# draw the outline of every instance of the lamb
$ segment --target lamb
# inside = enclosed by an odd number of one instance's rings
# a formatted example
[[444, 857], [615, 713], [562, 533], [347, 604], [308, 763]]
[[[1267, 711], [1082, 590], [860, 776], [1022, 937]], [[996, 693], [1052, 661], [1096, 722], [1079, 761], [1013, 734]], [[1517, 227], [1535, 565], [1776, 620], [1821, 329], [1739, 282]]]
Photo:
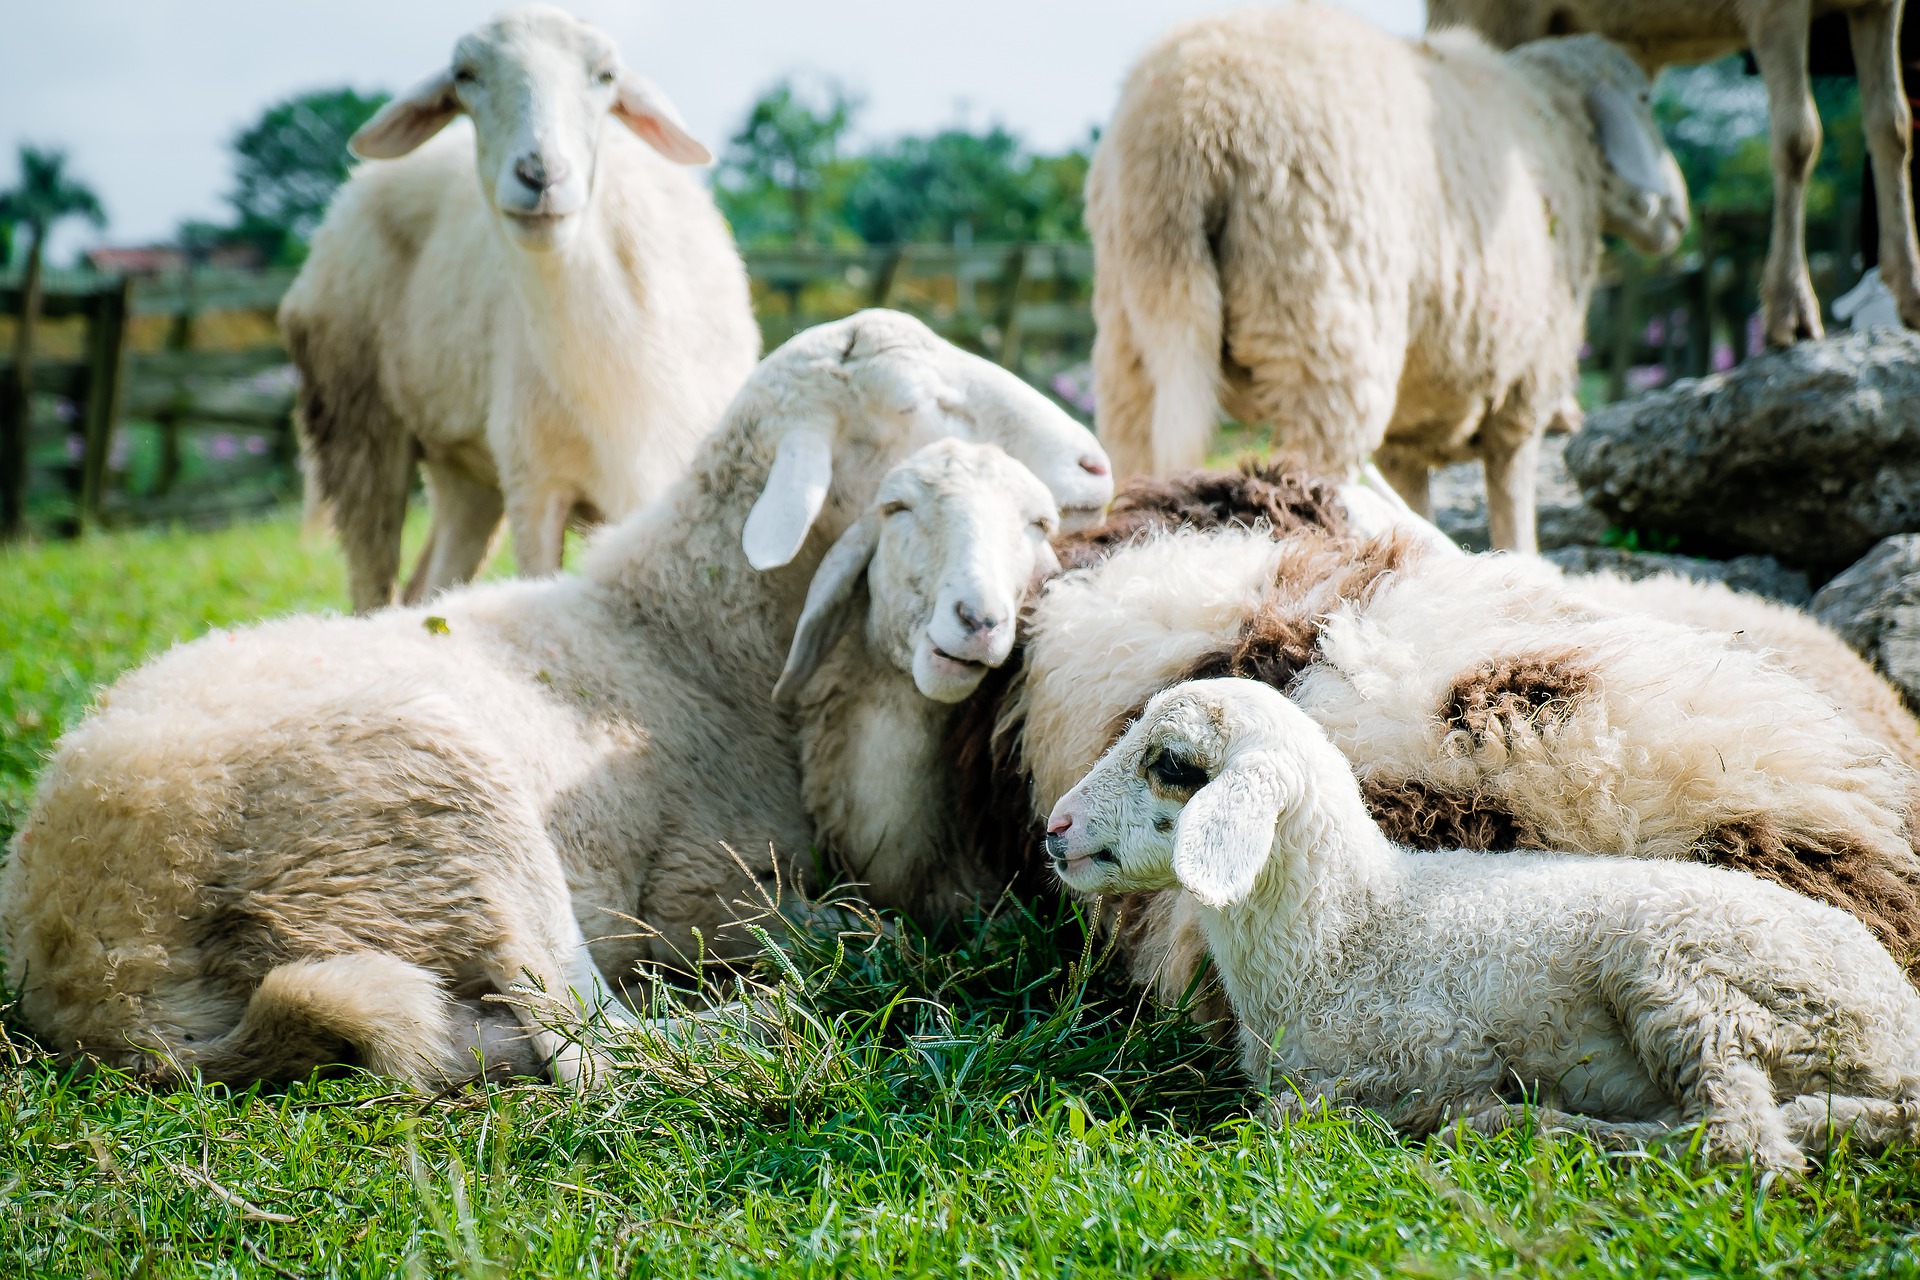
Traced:
[[1752, 50], [1768, 94], [1775, 196], [1769, 250], [1762, 283], [1763, 323], [1767, 344], [1780, 348], [1824, 332], [1804, 249], [1807, 188], [1822, 138], [1808, 79], [1808, 19], [1845, 11], [1858, 75], [1862, 124], [1875, 177], [1881, 275], [1907, 327], [1920, 327], [1920, 264], [1908, 170], [1911, 121], [1896, 40], [1902, 5], [1885, 0], [1738, 0], [1728, 3], [1653, 3], [1648, 0], [1429, 0], [1429, 29], [1469, 26], [1503, 48], [1551, 34], [1592, 31], [1624, 43], [1650, 74], [1665, 65], [1710, 60], [1746, 47]]
[[[462, 37], [447, 68], [388, 105], [352, 138], [352, 150], [367, 160], [339, 192], [279, 313], [283, 339], [301, 377], [298, 410], [310, 483], [330, 507], [346, 557], [356, 613], [391, 604], [399, 568], [400, 532], [416, 461], [423, 463], [432, 512], [431, 533], [404, 597], [414, 603], [471, 578], [486, 557], [505, 510], [520, 572], [533, 577], [557, 571], [570, 518], [618, 520], [661, 493], [680, 472], [753, 367], [760, 345], [742, 262], [706, 188], [681, 167], [711, 160], [658, 89], [622, 66], [611, 39], [549, 5], [516, 8]], [[443, 128], [460, 115], [472, 120], [472, 136]]]
[[[859, 885], [866, 901], [932, 921], [998, 895], [1013, 870], [1004, 858], [968, 858], [957, 855], [964, 830], [958, 823], [946, 748], [955, 711], [1012, 652], [1018, 613], [1031, 585], [1060, 570], [1049, 541], [1060, 523], [1052, 495], [1029, 471], [997, 448], [950, 439], [927, 446], [887, 475], [866, 514], [850, 525], [823, 559], [810, 589], [774, 698], [792, 710], [798, 724], [803, 790], [818, 844]], [[865, 603], [864, 627], [843, 639]]]
[[1588, 298], [1596, 279], [1604, 232], [1624, 235], [1651, 253], [1671, 250], [1688, 224], [1685, 187], [1650, 115], [1648, 80], [1623, 50], [1595, 36], [1547, 40], [1501, 55], [1467, 32], [1441, 32], [1420, 43], [1396, 39], [1337, 9], [1306, 3], [1244, 10], [1176, 28], [1134, 66], [1088, 175], [1086, 215], [1095, 250], [1097, 427], [1121, 475], [1166, 473], [1201, 463], [1222, 407], [1241, 422], [1265, 422], [1318, 473], [1346, 475], [1371, 454], [1397, 490], [1425, 515], [1429, 466], [1478, 457], [1486, 470], [1492, 542], [1499, 548], [1533, 550], [1533, 474], [1541, 431], [1572, 396]]
[[1345, 758], [1303, 709], [1258, 682], [1227, 679], [1187, 682], [1157, 695], [1118, 743], [1051, 810], [1046, 847], [1060, 878], [1081, 894], [1182, 888], [1191, 895], [1238, 1020], [1242, 1065], [1259, 1087], [1292, 1086], [1282, 1106], [1357, 1102], [1420, 1134], [1462, 1118], [1484, 1131], [1518, 1119], [1520, 1098], [1609, 1145], [1634, 1145], [1681, 1125], [1702, 1125], [1707, 1157], [1794, 1171], [1846, 1131], [1866, 1150], [1920, 1139], [1920, 994], [1856, 919], [1741, 872], [1644, 860], [1456, 850], [1415, 854], [1390, 842], [1373, 822]]
[[[580, 576], [469, 587], [435, 604], [351, 619], [299, 617], [204, 636], [123, 677], [60, 743], [0, 877], [0, 936], [26, 1024], [56, 1050], [168, 1079], [192, 1071], [233, 1082], [300, 1077], [320, 1064], [352, 1060], [424, 1087], [472, 1073], [450, 1048], [462, 1001], [528, 984], [593, 1009], [644, 965], [673, 966], [751, 948], [731, 902], [810, 884], [809, 836], [794, 726], [770, 698], [817, 568], [902, 456], [945, 436], [998, 444], [1034, 471], [1072, 522], [1085, 523], [1112, 494], [1107, 463], [1092, 435], [1012, 374], [949, 346], [908, 316], [872, 311], [801, 333], [762, 363], [686, 473], [661, 500], [596, 539]], [[528, 1034], [564, 1077], [591, 1070], [528, 1011]]]

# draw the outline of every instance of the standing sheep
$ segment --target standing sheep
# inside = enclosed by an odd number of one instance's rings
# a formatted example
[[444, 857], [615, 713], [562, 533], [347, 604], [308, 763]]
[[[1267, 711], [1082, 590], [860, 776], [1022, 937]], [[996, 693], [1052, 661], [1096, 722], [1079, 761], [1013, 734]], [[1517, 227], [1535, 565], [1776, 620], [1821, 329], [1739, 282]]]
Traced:
[[1920, 327], [1920, 261], [1908, 172], [1911, 120], [1897, 44], [1903, 0], [1573, 0], [1429, 0], [1429, 28], [1469, 26], [1503, 48], [1546, 36], [1591, 31], [1623, 43], [1650, 73], [1668, 64], [1706, 61], [1745, 48], [1752, 50], [1768, 94], [1774, 193], [1771, 234], [1762, 287], [1765, 337], [1776, 348], [1823, 333], [1804, 248], [1807, 189], [1822, 139], [1809, 81], [1809, 20], [1827, 13], [1845, 12], [1858, 76], [1862, 122], [1874, 173], [1880, 240], [1880, 272], [1907, 327]]
[[[412, 603], [470, 578], [485, 559], [505, 508], [521, 573], [538, 577], [560, 568], [565, 528], [574, 516], [617, 520], [659, 494], [678, 474], [752, 368], [760, 346], [741, 260], [707, 190], [681, 167], [711, 160], [657, 89], [623, 67], [609, 38], [558, 9], [536, 4], [512, 10], [460, 39], [448, 67], [381, 111], [351, 139], [355, 154], [379, 162], [362, 166], [337, 196], [279, 313], [283, 337], [302, 378], [298, 409], [312, 479], [331, 508], [348, 563], [350, 594], [356, 613], [389, 605], [399, 568], [400, 533], [416, 461], [424, 464], [432, 514], [428, 543], [404, 595]], [[473, 134], [437, 133], [463, 114]]]
[[1623, 51], [1596, 36], [1544, 41], [1501, 55], [1467, 32], [1404, 42], [1334, 8], [1304, 3], [1246, 10], [1180, 27], [1152, 48], [1131, 73], [1087, 179], [1087, 220], [1096, 251], [1096, 395], [1099, 429], [1120, 474], [1164, 474], [1201, 463], [1222, 407], [1241, 422], [1267, 423], [1320, 474], [1346, 475], [1373, 453], [1393, 485], [1424, 515], [1429, 466], [1478, 457], [1486, 470], [1492, 540], [1498, 548], [1533, 550], [1533, 476], [1540, 432], [1572, 395], [1586, 310], [1606, 232], [1624, 235], [1652, 253], [1671, 250], [1688, 222], [1685, 189], [1650, 115], [1648, 80]]
[[[58, 1051], [169, 1076], [193, 1069], [230, 1082], [297, 1077], [324, 1063], [353, 1059], [421, 1084], [460, 1075], [451, 1053], [455, 1002], [524, 983], [593, 1000], [642, 965], [749, 949], [733, 904], [806, 879], [809, 835], [794, 725], [770, 700], [817, 567], [900, 457], [943, 436], [997, 443], [1030, 467], [1077, 523], [1105, 507], [1112, 480], [1094, 437], [1010, 373], [943, 343], [914, 319], [871, 311], [799, 335], [766, 360], [670, 492], [596, 541], [581, 576], [465, 588], [434, 606], [350, 619], [298, 617], [200, 638], [123, 677], [59, 744], [0, 876], [0, 939], [26, 1024]], [[562, 1052], [547, 1028], [528, 1027], [542, 1056]]]
[[1351, 1102], [1379, 1110], [1416, 1134], [1464, 1117], [1481, 1129], [1510, 1124], [1524, 1099], [1608, 1145], [1633, 1145], [1680, 1125], [1702, 1124], [1707, 1156], [1793, 1171], [1848, 1131], [1864, 1150], [1920, 1139], [1920, 994], [1856, 919], [1739, 872], [1650, 861], [1459, 851], [1412, 853], [1389, 842], [1372, 820], [1346, 760], [1307, 714], [1276, 691], [1247, 680], [1186, 682], [1154, 697], [1139, 720], [1051, 810], [1046, 845], [1061, 878], [1082, 894], [1184, 888], [1191, 896], [1239, 1022], [1243, 1065], [1257, 1085], [1297, 1089], [1290, 1103]]

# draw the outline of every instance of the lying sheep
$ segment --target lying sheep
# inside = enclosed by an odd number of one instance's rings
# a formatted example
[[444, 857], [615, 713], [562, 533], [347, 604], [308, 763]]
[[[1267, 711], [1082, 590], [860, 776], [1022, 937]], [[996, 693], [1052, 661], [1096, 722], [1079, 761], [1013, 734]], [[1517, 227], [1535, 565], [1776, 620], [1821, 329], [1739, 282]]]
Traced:
[[1604, 232], [1624, 235], [1651, 253], [1671, 250], [1688, 222], [1685, 188], [1650, 114], [1648, 80], [1622, 50], [1596, 37], [1542, 41], [1503, 56], [1466, 32], [1400, 41], [1330, 6], [1289, 4], [1236, 12], [1176, 28], [1135, 65], [1087, 178], [1087, 220], [1096, 253], [1096, 393], [1099, 431], [1121, 475], [1168, 472], [1201, 463], [1222, 407], [1242, 422], [1267, 423], [1319, 473], [1345, 475], [1371, 454], [1410, 504], [1427, 512], [1427, 468], [1475, 456], [1485, 467], [1494, 546], [1533, 550], [1533, 475], [1541, 430], [1572, 396], [1588, 299], [1597, 275]]
[[[1461, 555], [1417, 531], [1349, 520], [1332, 486], [1283, 470], [1251, 474], [1203, 473], [1122, 488], [1110, 522], [1056, 542], [1068, 572], [1028, 604], [1020, 649], [964, 711], [948, 752], [978, 863], [1034, 847], [1036, 822], [1156, 692], [1193, 675], [1249, 674], [1294, 694], [1352, 757], [1377, 820], [1400, 843], [1431, 847], [1541, 847], [1716, 861], [1748, 869], [1854, 913], [1900, 956], [1920, 951], [1920, 874], [1910, 844], [1914, 776], [1895, 748], [1745, 641], [1604, 607], [1541, 561]], [[1184, 894], [1127, 898], [1114, 921], [1134, 976], [1171, 1000], [1190, 990], [1205, 951]]]
[[1883, 0], [1753, 0], [1671, 3], [1666, 0], [1429, 0], [1429, 28], [1470, 26], [1503, 48], [1551, 34], [1595, 32], [1623, 43], [1650, 73], [1667, 64], [1705, 61], [1750, 47], [1768, 93], [1774, 192], [1772, 231], [1762, 286], [1765, 337], [1770, 346], [1782, 346], [1823, 333], [1804, 248], [1806, 196], [1822, 136], [1808, 76], [1809, 17], [1845, 11], [1858, 70], [1861, 120], [1875, 177], [1882, 275], [1908, 327], [1920, 327], [1920, 267], [1908, 170], [1911, 121], [1897, 45], [1901, 5]]
[[[997, 443], [1032, 469], [1076, 523], [1105, 507], [1112, 481], [1094, 437], [1010, 373], [949, 346], [908, 316], [872, 311], [800, 334], [763, 363], [685, 475], [660, 501], [597, 540], [579, 577], [469, 587], [436, 605], [353, 619], [299, 617], [205, 636], [124, 677], [59, 744], [0, 878], [0, 937], [27, 1026], [58, 1050], [168, 1077], [192, 1070], [233, 1082], [301, 1076], [322, 1063], [354, 1060], [423, 1085], [472, 1073], [451, 1049], [456, 1003], [525, 983], [593, 1004], [644, 964], [745, 951], [733, 903], [809, 882], [809, 835], [794, 728], [770, 699], [817, 567], [899, 458], [943, 436]], [[527, 1028], [564, 1076], [583, 1068], [546, 1027]]]
[[1680, 1125], [1702, 1125], [1707, 1156], [1791, 1171], [1848, 1131], [1864, 1150], [1920, 1139], [1920, 995], [1863, 926], [1845, 914], [1739, 872], [1645, 860], [1457, 851], [1413, 853], [1390, 842], [1375, 824], [1345, 758], [1308, 714], [1274, 690], [1247, 680], [1187, 682], [1157, 695], [1114, 747], [1051, 810], [1046, 846], [1063, 881], [1082, 894], [1183, 888], [1192, 898], [1238, 1020], [1243, 1065], [1256, 1084], [1295, 1089], [1291, 1102], [1356, 1102], [1419, 1134], [1461, 1117], [1486, 1130], [1514, 1121], [1522, 1097], [1609, 1145], [1633, 1145]]
[[[1031, 472], [997, 448], [944, 439], [919, 451], [886, 477], [867, 512], [840, 536], [815, 575], [775, 697], [798, 721], [803, 790], [818, 841], [872, 904], [934, 920], [998, 895], [1010, 871], [1005, 861], [959, 857], [946, 747], [954, 712], [1011, 653], [1019, 610], [1031, 585], [1059, 571], [1049, 540], [1060, 524], [1052, 495]], [[841, 637], [864, 615], [859, 633]]]
[[[329, 504], [346, 555], [353, 608], [360, 613], [390, 604], [399, 564], [400, 532], [416, 461], [423, 463], [433, 516], [427, 544], [405, 593], [411, 603], [472, 577], [489, 550], [505, 508], [521, 573], [532, 577], [557, 571], [570, 518], [619, 519], [657, 495], [678, 475], [752, 368], [760, 347], [743, 265], [706, 187], [680, 167], [711, 160], [658, 90], [622, 66], [611, 39], [560, 10], [538, 4], [512, 10], [461, 38], [448, 67], [379, 112], [350, 142], [367, 159], [337, 196], [280, 311], [283, 338], [302, 379], [298, 409], [312, 481]], [[474, 129], [434, 136], [461, 115]]]

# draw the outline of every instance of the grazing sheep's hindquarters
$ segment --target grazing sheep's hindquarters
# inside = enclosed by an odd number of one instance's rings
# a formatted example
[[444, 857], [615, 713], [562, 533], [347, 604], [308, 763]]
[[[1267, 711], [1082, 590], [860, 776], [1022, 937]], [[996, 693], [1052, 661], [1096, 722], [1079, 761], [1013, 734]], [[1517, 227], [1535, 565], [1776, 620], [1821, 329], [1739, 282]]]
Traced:
[[[305, 1074], [388, 1007], [396, 1018], [345, 1055], [425, 1085], [472, 1062], [453, 1063], [423, 973], [443, 987], [443, 1002], [530, 982], [564, 1004], [569, 991], [598, 1004], [605, 973], [624, 983], [639, 962], [683, 966], [699, 955], [750, 949], [735, 902], [762, 903], [780, 878], [805, 885], [809, 836], [793, 725], [770, 699], [816, 566], [900, 457], [944, 435], [994, 442], [1028, 465], [1079, 519], [1105, 506], [1112, 484], [1093, 436], [1012, 375], [950, 346], [907, 316], [872, 311], [801, 334], [764, 362], [688, 472], [662, 500], [595, 542], [581, 577], [468, 588], [425, 610], [392, 609], [364, 618], [291, 618], [184, 644], [123, 678], [60, 743], [0, 877], [0, 937], [28, 1026], [59, 1051], [171, 1077], [215, 1043], [235, 1080]], [[407, 977], [376, 1001], [335, 958], [370, 952]], [[537, 1007], [523, 1017], [545, 1056], [560, 1052]], [[310, 1031], [301, 1043], [287, 1026], [296, 1008]]]
[[[347, 558], [352, 606], [361, 613], [390, 603], [399, 568], [400, 529], [417, 461], [424, 469], [433, 522], [405, 598], [414, 603], [472, 577], [484, 560], [505, 513], [524, 576], [557, 572], [569, 519], [618, 520], [666, 490], [752, 369], [760, 344], [742, 261], [704, 183], [681, 167], [710, 159], [657, 89], [622, 67], [607, 36], [560, 10], [535, 4], [511, 10], [462, 38], [448, 67], [379, 112], [351, 141], [363, 163], [335, 198], [279, 314], [286, 346], [302, 377], [298, 411], [311, 482], [327, 500]], [[473, 126], [433, 136], [461, 115]]]
[[1155, 697], [1138, 721], [1052, 809], [1047, 847], [1064, 881], [1085, 893], [1185, 888], [1239, 1020], [1243, 1066], [1260, 1086], [1377, 1109], [1415, 1133], [1464, 1117], [1504, 1123], [1522, 1098], [1581, 1115], [1598, 1140], [1633, 1143], [1671, 1125], [1702, 1123], [1708, 1155], [1791, 1170], [1850, 1127], [1859, 1147], [1920, 1139], [1920, 994], [1856, 919], [1763, 881], [1723, 869], [1632, 859], [1449, 851], [1414, 854], [1389, 842], [1370, 818], [1346, 759], [1308, 715], [1278, 692], [1250, 680], [1186, 682]]
[[1533, 467], [1541, 430], [1572, 401], [1587, 301], [1597, 276], [1603, 231], [1626, 235], [1651, 253], [1670, 250], [1687, 225], [1685, 188], [1650, 113], [1646, 78], [1623, 51], [1594, 36], [1544, 42], [1504, 56], [1465, 32], [1406, 42], [1328, 5], [1290, 4], [1242, 10], [1177, 27], [1134, 66], [1088, 172], [1087, 221], [1096, 256], [1094, 360], [1099, 431], [1121, 475], [1166, 473], [1202, 462], [1222, 407], [1240, 422], [1267, 424], [1321, 474], [1347, 475], [1371, 454], [1414, 507], [1425, 512], [1428, 466], [1477, 457], [1486, 468], [1494, 545], [1533, 549]]

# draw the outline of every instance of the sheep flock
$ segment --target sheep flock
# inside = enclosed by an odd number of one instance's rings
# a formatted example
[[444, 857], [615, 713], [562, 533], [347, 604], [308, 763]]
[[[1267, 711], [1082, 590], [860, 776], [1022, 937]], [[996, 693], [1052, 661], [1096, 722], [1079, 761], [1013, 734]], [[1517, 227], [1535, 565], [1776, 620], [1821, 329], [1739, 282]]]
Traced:
[[[1604, 234], [1666, 252], [1688, 227], [1688, 193], [1650, 110], [1649, 70], [1683, 55], [1645, 35], [1642, 5], [1493, 6], [1448, 0], [1426, 39], [1399, 39], [1318, 3], [1282, 3], [1184, 24], [1148, 49], [1125, 81], [1086, 185], [1095, 264], [1097, 431], [1012, 374], [894, 311], [869, 310], [803, 332], [762, 358], [740, 254], [693, 167], [711, 155], [601, 32], [549, 6], [517, 8], [461, 37], [448, 63], [374, 117], [279, 320], [295, 364], [310, 497], [339, 533], [355, 611], [211, 632], [129, 672], [59, 741], [0, 874], [0, 942], [23, 1020], [54, 1053], [167, 1083], [289, 1081], [340, 1064], [433, 1092], [499, 1073], [589, 1088], [616, 1068], [598, 1038], [663, 1025], [650, 993], [764, 945], [742, 902], [806, 908], [834, 883], [931, 928], [1014, 895], [1075, 894], [1144, 991], [1217, 1024], [1275, 1114], [1357, 1105], [1413, 1135], [1537, 1120], [1628, 1149], [1697, 1128], [1705, 1156], [1793, 1172], [1846, 1135], [1866, 1149], [1920, 1141], [1920, 727], [1892, 687], [1829, 631], [1788, 607], [1682, 579], [1570, 578], [1536, 556], [1532, 488], [1541, 433], [1569, 415]], [[1775, 147], [1782, 195], [1765, 295], [1769, 339], [1807, 337], [1801, 153]], [[1467, 554], [1426, 520], [1428, 468], [1471, 458], [1485, 468], [1494, 554]], [[1853, 7], [1873, 161], [1906, 170], [1908, 133], [1881, 120], [1889, 8]], [[1883, 272], [1906, 320], [1920, 320], [1911, 202], [1882, 183]], [[1773, 0], [1717, 6], [1712, 39], [1753, 46], [1772, 90], [1788, 40]], [[1203, 470], [1221, 414], [1272, 429], [1273, 457]], [[426, 549], [403, 580], [398, 533], [418, 469], [432, 514]], [[467, 586], [506, 522], [522, 577]], [[579, 573], [559, 572], [567, 529], [598, 524]], [[1797, 137], [1790, 84], [1774, 97], [1776, 142]]]

